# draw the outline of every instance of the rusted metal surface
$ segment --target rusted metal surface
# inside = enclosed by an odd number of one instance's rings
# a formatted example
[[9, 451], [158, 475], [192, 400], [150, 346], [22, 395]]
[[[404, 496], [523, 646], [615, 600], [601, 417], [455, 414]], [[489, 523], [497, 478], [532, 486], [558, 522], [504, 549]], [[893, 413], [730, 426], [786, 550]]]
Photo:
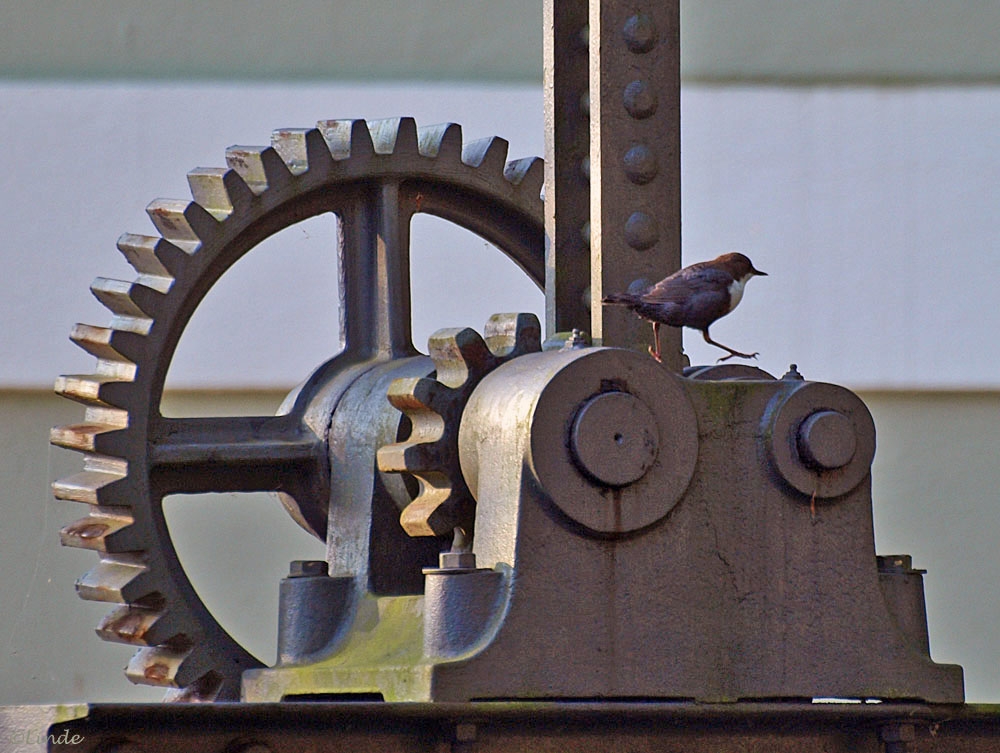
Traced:
[[[589, 27], [590, 75], [590, 208], [591, 296], [591, 333], [598, 344], [636, 349], [645, 352], [648, 339], [644, 326], [626, 311], [598, 305], [607, 294], [642, 288], [681, 268], [680, 187], [680, 129], [679, 2], [624, 3], [590, 0]], [[663, 334], [664, 364], [677, 373], [683, 367], [680, 332], [669, 328]]]
[[[290, 753], [335, 751], [421, 753], [431, 750], [495, 753], [568, 750], [590, 753], [684, 750], [696, 753], [820, 753], [882, 753], [886, 751], [977, 753], [1000, 751], [999, 707], [929, 706], [914, 704], [745, 704], [569, 703], [390, 704], [317, 702], [313, 703], [182, 705], [95, 705], [79, 710], [82, 717], [43, 728], [42, 734], [66, 735], [66, 743], [53, 745], [48, 750], [81, 753], [124, 751], [139, 753], [168, 750], [172, 753]], [[24, 748], [24, 753], [46, 750], [38, 744]]]

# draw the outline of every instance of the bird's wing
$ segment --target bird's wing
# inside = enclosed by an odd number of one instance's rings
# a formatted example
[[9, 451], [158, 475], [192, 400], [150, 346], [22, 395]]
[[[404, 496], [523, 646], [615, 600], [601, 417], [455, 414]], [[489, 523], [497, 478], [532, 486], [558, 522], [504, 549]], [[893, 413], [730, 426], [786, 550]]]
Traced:
[[683, 319], [686, 325], [698, 328], [706, 327], [714, 320], [728, 313], [729, 299], [728, 286], [733, 281], [730, 275], [722, 271], [697, 265], [693, 265], [678, 272], [653, 286], [642, 295], [642, 302], [648, 305], [659, 306], [677, 306], [683, 313]]
[[724, 298], [729, 285], [733, 281], [730, 275], [719, 270], [694, 265], [678, 272], [662, 280], [647, 290], [642, 296], [642, 302], [651, 304], [684, 303], [692, 296], [711, 295], [717, 294]]

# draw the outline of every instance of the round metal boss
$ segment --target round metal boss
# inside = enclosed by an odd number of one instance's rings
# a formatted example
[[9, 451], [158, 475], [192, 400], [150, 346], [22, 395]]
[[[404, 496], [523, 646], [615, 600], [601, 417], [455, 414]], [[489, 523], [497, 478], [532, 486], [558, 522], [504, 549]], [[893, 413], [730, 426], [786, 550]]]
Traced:
[[683, 496], [693, 476], [698, 450], [697, 418], [680, 379], [643, 354], [621, 349], [594, 348], [566, 356], [567, 361], [540, 391], [531, 420], [530, 466], [549, 499], [567, 516], [593, 532], [604, 535], [622, 534], [646, 527], [665, 517]]
[[793, 488], [806, 495], [827, 498], [840, 496], [854, 489], [869, 473], [875, 450], [875, 426], [868, 409], [858, 397], [847, 389], [831, 384], [805, 382], [791, 392], [776, 395], [765, 414], [764, 434], [768, 458], [775, 469]]
[[834, 470], [845, 466], [849, 463], [857, 448], [857, 441], [851, 420], [843, 414], [836, 411], [824, 410], [811, 415], [800, 424], [797, 434], [797, 447], [801, 459], [808, 465], [820, 470]]
[[656, 459], [659, 441], [656, 419], [648, 407], [633, 395], [618, 391], [599, 394], [585, 403], [578, 413], [571, 430], [571, 451], [581, 469], [595, 480], [609, 486], [624, 486], [641, 479]]

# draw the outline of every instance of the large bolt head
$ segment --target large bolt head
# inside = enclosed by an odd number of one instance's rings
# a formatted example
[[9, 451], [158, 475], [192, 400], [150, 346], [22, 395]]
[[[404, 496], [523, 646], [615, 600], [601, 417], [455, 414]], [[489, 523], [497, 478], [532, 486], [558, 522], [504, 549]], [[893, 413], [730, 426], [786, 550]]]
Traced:
[[658, 453], [659, 435], [655, 417], [645, 403], [629, 393], [615, 391], [598, 394], [587, 401], [580, 409], [572, 425], [570, 440], [573, 457], [583, 471], [599, 483], [614, 487], [626, 486], [642, 478], [655, 461]]
[[847, 465], [853, 457], [857, 448], [857, 440], [852, 420], [843, 414], [833, 410], [823, 410], [808, 416], [799, 426], [797, 434], [797, 447], [801, 458], [805, 464], [822, 470], [833, 470]]

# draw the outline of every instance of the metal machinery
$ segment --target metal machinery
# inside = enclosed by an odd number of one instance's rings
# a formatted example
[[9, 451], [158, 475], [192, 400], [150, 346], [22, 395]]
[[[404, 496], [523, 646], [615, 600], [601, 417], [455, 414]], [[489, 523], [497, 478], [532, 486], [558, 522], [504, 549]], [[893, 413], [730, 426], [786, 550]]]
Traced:
[[[158, 236], [124, 235], [117, 244], [139, 275], [133, 282], [98, 279], [92, 291], [114, 314], [110, 327], [77, 326], [71, 337], [99, 360], [94, 375], [61, 377], [58, 391], [87, 405], [85, 423], [54, 429], [52, 442], [84, 453], [84, 471], [54, 484], [57, 497], [91, 505], [85, 517], [61, 531], [63, 544], [95, 550], [99, 563], [76, 584], [81, 597], [116, 605], [96, 630], [101, 638], [139, 647], [127, 670], [129, 680], [165, 686], [172, 701], [244, 701], [206, 706], [90, 706], [58, 727], [82, 735], [93, 750], [426, 750], [547, 750], [558, 744], [581, 750], [999, 750], [992, 713], [963, 705], [962, 669], [930, 660], [921, 575], [906, 556], [875, 557], [869, 480], [875, 429], [865, 405], [847, 389], [739, 365], [684, 368], [678, 332], [671, 334], [663, 366], [645, 355], [646, 328], [628, 313], [590, 304], [604, 294], [680, 267], [678, 2], [547, 0], [545, 22], [547, 159], [508, 160], [502, 139], [467, 142], [457, 125], [418, 128], [412, 120], [320, 122], [315, 128], [276, 130], [268, 147], [231, 147], [224, 168], [189, 172], [193, 201], [156, 201], [147, 208]], [[329, 211], [339, 216], [343, 350], [315, 370], [288, 398], [280, 415], [248, 418], [165, 418], [158, 411], [165, 374], [182, 330], [212, 284], [261, 240], [299, 220]], [[279, 663], [265, 668], [223, 631], [197, 597], [174, 553], [160, 504], [167, 493], [273, 490], [299, 525], [327, 542], [327, 560], [295, 562], [280, 586]], [[441, 329], [422, 356], [410, 342], [409, 220], [421, 211], [445, 218], [492, 241], [546, 291], [545, 333], [534, 315], [497, 314], [482, 329]]]

